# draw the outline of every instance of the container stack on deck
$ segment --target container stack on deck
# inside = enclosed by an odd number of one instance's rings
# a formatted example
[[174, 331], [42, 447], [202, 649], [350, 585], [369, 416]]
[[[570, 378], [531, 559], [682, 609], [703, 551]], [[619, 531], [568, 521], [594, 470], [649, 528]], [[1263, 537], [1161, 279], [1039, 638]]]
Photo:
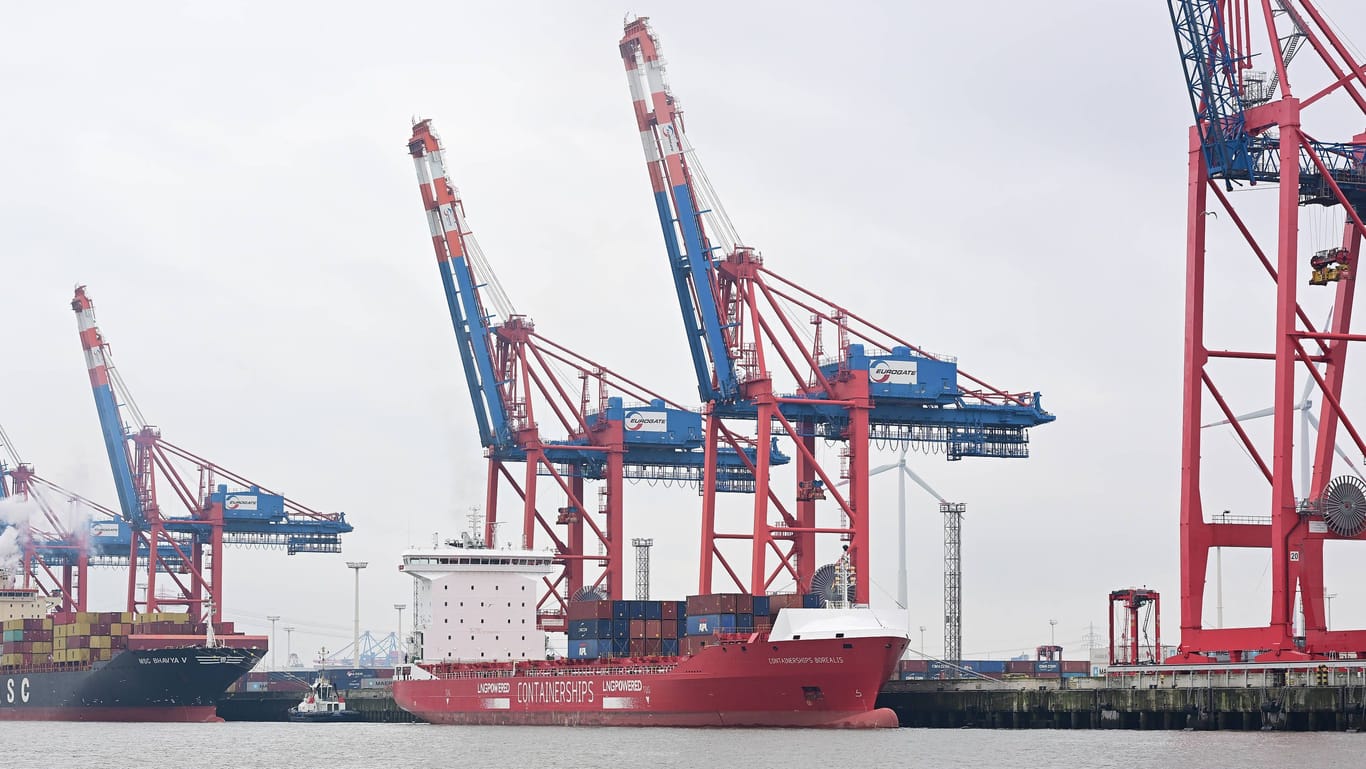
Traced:
[[[3, 623], [3, 641], [0, 645], [0, 669], [26, 669], [33, 666], [56, 665], [80, 666], [110, 660], [117, 651], [139, 647], [143, 640], [151, 636], [200, 636], [206, 634], [205, 624], [191, 622], [189, 614], [167, 612], [143, 614], [124, 612], [58, 612], [45, 617], [7, 620]], [[216, 632], [224, 635], [234, 633], [233, 622], [215, 623]]]
[[695, 653], [722, 635], [738, 633], [767, 632], [780, 609], [813, 605], [818, 597], [793, 594], [757, 596], [741, 593], [716, 593], [690, 596], [684, 601], [606, 600], [571, 602], [568, 609], [568, 656], [573, 659], [592, 659], [667, 656]]

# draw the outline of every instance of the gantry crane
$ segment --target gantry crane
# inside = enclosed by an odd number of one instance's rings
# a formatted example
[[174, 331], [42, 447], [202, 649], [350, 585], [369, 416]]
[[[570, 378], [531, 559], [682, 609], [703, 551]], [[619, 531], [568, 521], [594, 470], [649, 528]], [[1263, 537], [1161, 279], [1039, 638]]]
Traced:
[[[1343, 401], [1348, 346], [1366, 338], [1350, 331], [1366, 194], [1366, 133], [1336, 142], [1314, 130], [1310, 117], [1327, 115], [1324, 124], [1335, 125], [1346, 114], [1366, 118], [1366, 84], [1361, 65], [1311, 0], [1168, 0], [1194, 122], [1188, 133], [1187, 249], [1181, 493], [1181, 660], [1212, 660], [1214, 652], [1227, 652], [1235, 662], [1260, 649], [1265, 659], [1316, 657], [1347, 651], [1366, 652], [1366, 630], [1327, 630], [1323, 595], [1323, 543], [1366, 538], [1366, 487], [1355, 476], [1331, 477], [1338, 426], [1348, 434], [1356, 451], [1366, 454], [1366, 446]], [[1225, 546], [1270, 550], [1271, 602], [1268, 625], [1236, 628], [1210, 627], [1202, 621], [1209, 550]], [[1205, 517], [1201, 470], [1210, 453], [1202, 449], [1202, 410], [1212, 404], [1232, 426], [1244, 451], [1268, 485], [1265, 511]], [[1233, 253], [1256, 275], [1266, 274], [1275, 299], [1267, 304], [1251, 293], [1231, 307], [1217, 327], [1241, 327], [1269, 316], [1275, 329], [1271, 349], [1212, 349], [1206, 334], [1206, 248], [1214, 250], [1224, 276]], [[1270, 379], [1261, 378], [1272, 393], [1273, 423], [1270, 443], [1254, 442], [1218, 384], [1235, 368], [1240, 387], [1268, 369], [1261, 366], [1218, 366], [1238, 361], [1272, 362]], [[1319, 429], [1312, 447], [1312, 473], [1298, 500], [1294, 490], [1295, 374], [1302, 367], [1319, 391]], [[1343, 212], [1342, 240], [1306, 258], [1300, 253], [1300, 210], [1310, 204]], [[1226, 194], [1237, 187], [1263, 185], [1276, 190], [1275, 238], [1257, 237], [1256, 211], [1247, 197]], [[1315, 328], [1299, 299], [1303, 283], [1332, 293], [1334, 313], [1325, 328]], [[1309, 87], [1297, 94], [1289, 76], [1296, 53], [1312, 51], [1313, 66], [1294, 69]], [[1210, 227], [1224, 228], [1229, 238], [1206, 240]], [[1296, 632], [1296, 604], [1303, 606], [1304, 634]]]
[[[517, 496], [521, 521], [520, 546], [533, 547], [541, 536], [548, 538], [563, 569], [546, 583], [547, 590], [537, 605], [542, 625], [553, 630], [562, 620], [566, 602], [584, 590], [619, 600], [624, 588], [623, 484], [626, 479], [699, 483], [710, 466], [709, 480], [719, 491], [753, 491], [755, 457], [763, 452], [774, 465], [788, 460], [770, 444], [758, 450], [752, 441], [738, 440], [720, 449], [704, 438], [701, 415], [540, 334], [529, 317], [516, 312], [500, 286], [466, 220], [463, 201], [450, 177], [443, 147], [429, 120], [416, 122], [409, 143], [468, 390], [488, 462], [484, 542], [494, 542], [494, 527], [500, 521], [499, 489], [506, 484]], [[547, 515], [537, 479], [547, 477], [563, 505], [554, 517]], [[587, 480], [601, 482], [598, 516], [592, 516], [584, 494]], [[585, 561], [601, 565], [602, 573], [590, 583], [584, 573]], [[525, 465], [520, 482], [508, 467], [515, 463]], [[593, 554], [584, 539], [595, 541], [601, 552]]]
[[[762, 594], [782, 575], [790, 575], [803, 590], [814, 575], [816, 535], [836, 535], [847, 542], [855, 574], [868, 574], [870, 441], [876, 440], [941, 450], [951, 461], [965, 457], [1027, 457], [1028, 429], [1055, 419], [1041, 407], [1038, 393], [1005, 392], [959, 370], [953, 357], [930, 353], [770, 269], [757, 250], [743, 243], [710, 185], [687, 138], [679, 105], [667, 83], [658, 43], [645, 18], [628, 19], [620, 45], [657, 210], [700, 394], [706, 404], [706, 440], [736, 440], [729, 419], [756, 423], [758, 452], [752, 526], [748, 535], [717, 532], [715, 487], [704, 485], [700, 590], [711, 591], [714, 562], [729, 572], [737, 587]], [[768, 446], [775, 435], [790, 440], [796, 464], [796, 489], [784, 499], [771, 482]], [[723, 538], [751, 539], [749, 580], [738, 579], [717, 543]], [[817, 523], [816, 502], [832, 497], [843, 519], [839, 526]], [[838, 469], [815, 454], [818, 438], [842, 444]], [[868, 602], [868, 580], [858, 581], [856, 601]], [[812, 327], [804, 333], [792, 319], [808, 317]], [[847, 497], [836, 485], [849, 480]]]
[[[78, 328], [124, 523], [130, 528], [127, 610], [154, 612], [161, 606], [182, 606], [195, 617], [204, 617], [205, 604], [211, 602], [216, 617], [223, 607], [223, 545], [238, 544], [285, 548], [289, 554], [308, 552], [340, 552], [340, 535], [353, 530], [342, 513], [324, 513], [308, 508], [164, 440], [159, 429], [145, 421], [112, 363], [109, 346], [97, 326], [92, 303], [83, 286], [77, 287], [71, 306], [77, 316]], [[185, 512], [173, 514], [163, 505], [157, 489], [169, 486]], [[171, 595], [161, 595], [158, 590], [159, 577], [170, 581]], [[138, 597], [138, 576], [146, 574], [145, 596]], [[126, 412], [133, 421], [126, 424], [121, 414]]]

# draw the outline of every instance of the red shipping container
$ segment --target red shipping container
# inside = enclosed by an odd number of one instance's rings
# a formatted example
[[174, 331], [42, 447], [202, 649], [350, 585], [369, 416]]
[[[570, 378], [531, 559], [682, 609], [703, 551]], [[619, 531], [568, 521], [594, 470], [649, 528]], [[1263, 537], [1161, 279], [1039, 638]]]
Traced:
[[629, 641], [629, 655], [633, 657], [646, 656], [646, 641], [642, 638], [634, 638]]
[[678, 609], [677, 602], [671, 601], [663, 601], [661, 608], [661, 616], [663, 620], [676, 620], [678, 617]]
[[[657, 640], [662, 638], [662, 620], [646, 620], [644, 637], [648, 639], [653, 639]], [[675, 625], [676, 628], [676, 620]]]
[[1032, 674], [1034, 670], [1034, 665], [1033, 661], [1025, 660], [1011, 660], [1006, 662], [1006, 672], [1011, 673], [1028, 674]]
[[588, 619], [598, 619], [598, 604], [605, 602], [595, 601], [571, 601], [568, 606], [567, 613], [567, 619], [570, 621]]
[[630, 621], [629, 635], [631, 639], [642, 639], [646, 637], [646, 620], [640, 619], [634, 619]]
[[662, 653], [662, 642], [658, 639], [647, 639], [645, 642], [645, 654], [648, 656], [660, 656]]
[[1088, 661], [1082, 660], [1065, 660], [1061, 662], [1061, 672], [1066, 673], [1090, 673], [1090, 665]]
[[902, 659], [899, 664], [899, 670], [903, 673], [924, 673], [928, 672], [928, 660], [922, 659]]

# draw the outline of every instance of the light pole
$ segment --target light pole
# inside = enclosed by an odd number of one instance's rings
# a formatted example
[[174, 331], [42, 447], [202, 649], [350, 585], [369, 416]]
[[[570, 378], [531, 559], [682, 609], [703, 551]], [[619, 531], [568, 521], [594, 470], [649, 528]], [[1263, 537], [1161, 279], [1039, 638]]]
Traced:
[[355, 592], [353, 638], [353, 667], [359, 668], [359, 640], [360, 636], [359, 625], [359, 577], [360, 571], [368, 566], [368, 562], [358, 561], [348, 561], [345, 566], [355, 571]]
[[1055, 619], [1049, 619], [1050, 629], [1050, 646], [1056, 646], [1055, 637], [1055, 631], [1056, 625], [1058, 621]]
[[290, 660], [292, 657], [292, 633], [296, 628], [293, 626], [285, 626], [283, 629], [286, 634], [287, 640], [287, 668], [290, 664]]
[[923, 625], [919, 625], [920, 639], [920, 646], [918, 651], [924, 656], [924, 634], [927, 627]]
[[393, 604], [398, 613], [398, 626], [397, 645], [399, 656], [399, 664], [406, 662], [406, 653], [404, 649], [404, 641], [402, 631], [402, 612], [406, 608], [406, 604]]
[[281, 617], [277, 615], [270, 615], [266, 617], [271, 624], [271, 634], [270, 638], [271, 654], [271, 662], [270, 666], [271, 670], [277, 669], [276, 660], [276, 635], [275, 633], [276, 623]]
[[1328, 592], [1326, 586], [1324, 590], [1325, 608], [1325, 630], [1331, 629], [1331, 600], [1337, 596], [1337, 594], [1332, 594]]

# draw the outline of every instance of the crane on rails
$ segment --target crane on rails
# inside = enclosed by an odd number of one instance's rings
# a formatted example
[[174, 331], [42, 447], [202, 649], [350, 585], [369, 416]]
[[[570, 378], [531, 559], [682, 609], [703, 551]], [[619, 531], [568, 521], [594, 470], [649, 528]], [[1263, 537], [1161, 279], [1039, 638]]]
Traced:
[[[109, 345], [96, 323], [93, 304], [83, 285], [77, 287], [72, 301], [106, 450], [115, 482], [123, 522], [129, 526], [127, 610], [153, 612], [164, 606], [180, 606], [199, 619], [208, 607], [216, 616], [223, 608], [224, 545], [235, 544], [285, 548], [290, 555], [309, 552], [340, 553], [340, 536], [353, 530], [343, 513], [324, 513], [302, 505], [163, 439], [160, 429], [145, 420], [113, 364]], [[173, 491], [174, 503], [157, 492], [168, 487]], [[138, 576], [145, 575], [145, 595], [139, 596]], [[184, 512], [171, 512], [177, 501]], [[158, 582], [168, 589], [163, 595]]]
[[[700, 394], [706, 405], [706, 439], [730, 442], [739, 438], [728, 422], [755, 422], [758, 452], [752, 522], [747, 533], [718, 532], [715, 487], [704, 484], [700, 589], [709, 593], [715, 564], [726, 571], [739, 589], [762, 594], [780, 578], [791, 577], [805, 591], [814, 573], [816, 537], [836, 536], [847, 543], [855, 574], [868, 574], [870, 537], [868, 479], [872, 440], [942, 451], [950, 461], [968, 457], [1028, 457], [1028, 428], [1053, 421], [1036, 392], [1006, 392], [960, 370], [954, 357], [932, 353], [775, 272], [756, 249], [743, 242], [708, 180], [685, 133], [682, 110], [668, 83], [658, 41], [644, 17], [627, 20], [620, 46], [671, 273]], [[771, 478], [767, 447], [774, 436], [787, 438], [795, 461], [796, 481], [792, 495], [780, 495]], [[740, 580], [718, 543], [726, 539], [750, 539], [748, 580]], [[839, 526], [817, 522], [817, 502], [832, 498], [841, 516]], [[816, 456], [818, 438], [841, 444], [838, 468]], [[856, 583], [856, 602], [868, 602], [868, 580]], [[797, 318], [808, 317], [811, 329], [803, 331]], [[841, 480], [849, 480], [847, 495], [836, 488]]]
[[[483, 542], [493, 544], [496, 524], [507, 516], [521, 514], [520, 547], [534, 548], [543, 537], [555, 551], [561, 571], [545, 579], [545, 591], [537, 605], [540, 624], [547, 629], [562, 629], [567, 602], [577, 596], [622, 599], [625, 582], [623, 485], [628, 480], [713, 484], [719, 492], [752, 492], [757, 458], [762, 453], [775, 466], [788, 460], [770, 441], [761, 447], [743, 438], [720, 448], [704, 437], [701, 415], [539, 333], [531, 318], [514, 310], [466, 220], [463, 200], [451, 180], [444, 149], [429, 119], [415, 122], [409, 143], [451, 321], [480, 436], [488, 460]], [[544, 507], [547, 494], [537, 488], [541, 478], [549, 479], [551, 495], [563, 503], [553, 516]], [[501, 488], [511, 488], [518, 511], [505, 514], [499, 506]], [[586, 496], [585, 481], [598, 481], [600, 499], [595, 515]], [[586, 563], [602, 567], [594, 580], [584, 573]], [[509, 466], [524, 465], [520, 479]]]
[[[1346, 431], [1355, 450], [1366, 455], [1366, 446], [1343, 398], [1349, 344], [1366, 339], [1350, 329], [1366, 199], [1366, 132], [1341, 142], [1318, 132], [1309, 118], [1334, 126], [1344, 117], [1366, 118], [1366, 79], [1359, 61], [1312, 0], [1168, 0], [1168, 6], [1194, 122], [1189, 130], [1181, 490], [1181, 643], [1176, 661], [1204, 662], [1225, 651], [1233, 661], [1323, 658], [1341, 652], [1366, 652], [1366, 630], [1328, 630], [1323, 586], [1325, 542], [1366, 540], [1366, 486], [1355, 475], [1333, 476], [1338, 430]], [[1226, 546], [1270, 551], [1270, 619], [1264, 626], [1210, 627], [1203, 621], [1209, 552]], [[1266, 509], [1235, 515], [1204, 515], [1204, 501], [1219, 490], [1202, 489], [1202, 465], [1218, 459], [1202, 448], [1202, 412], [1212, 406], [1233, 428], [1241, 448], [1266, 483]], [[1235, 261], [1258, 277], [1266, 275], [1271, 303], [1250, 294], [1227, 310], [1205, 303], [1208, 259], [1217, 257], [1222, 277]], [[1301, 367], [1319, 394], [1316, 438], [1298, 447], [1313, 457], [1306, 485], [1295, 494], [1295, 376]], [[1270, 441], [1254, 441], [1244, 423], [1259, 414], [1238, 415], [1224, 392], [1231, 378], [1239, 386], [1258, 381], [1272, 394]], [[1342, 216], [1341, 239], [1305, 258], [1300, 249], [1301, 211], [1311, 205]], [[1206, 320], [1219, 329], [1265, 323], [1273, 333], [1271, 349], [1216, 349], [1206, 336]], [[1331, 291], [1333, 313], [1321, 329], [1311, 322], [1298, 292], [1306, 282], [1312, 291]], [[1275, 224], [1259, 225], [1272, 201], [1228, 193], [1249, 186], [1274, 190]], [[1221, 228], [1227, 237], [1206, 238], [1210, 228]], [[1256, 231], [1274, 227], [1274, 238], [1258, 237]], [[1303, 615], [1303, 631], [1296, 630], [1297, 603]], [[1309, 409], [1311, 388], [1299, 400]]]

